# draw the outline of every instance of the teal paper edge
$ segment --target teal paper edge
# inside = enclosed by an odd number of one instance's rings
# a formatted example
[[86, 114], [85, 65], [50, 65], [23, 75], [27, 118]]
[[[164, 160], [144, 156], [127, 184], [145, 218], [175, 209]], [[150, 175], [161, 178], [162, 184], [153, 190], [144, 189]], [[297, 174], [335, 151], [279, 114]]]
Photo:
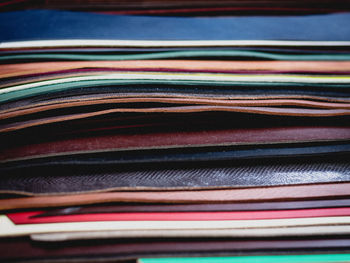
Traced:
[[177, 51], [163, 52], [139, 54], [119, 55], [100, 55], [78, 54], [57, 53], [37, 54], [30, 54], [10, 55], [0, 56], [0, 61], [8, 60], [23, 59], [53, 59], [76, 60], [133, 60], [156, 59], [184, 58], [203, 57], [243, 57], [273, 60], [282, 60], [295, 61], [299, 60], [306, 61], [313, 61], [330, 60], [339, 61], [350, 60], [350, 54], [319, 54], [303, 55], [278, 54], [254, 51], [238, 51], [234, 50], [228, 51], [207, 51], [196, 50], [192, 51]]
[[315, 255], [283, 255], [261, 256], [249, 256], [227, 257], [189, 257], [183, 258], [179, 257], [169, 258], [142, 258], [138, 260], [138, 263], [311, 263], [315, 262], [319, 263], [328, 262], [326, 263], [337, 262], [350, 262], [350, 254], [319, 254]]
[[80, 81], [56, 84], [48, 85], [44, 85], [36, 87], [23, 89], [24, 90], [11, 91], [1, 94], [0, 95], [0, 103], [8, 102], [14, 100], [38, 95], [64, 91], [72, 89], [92, 87], [103, 86], [126, 85], [140, 84], [141, 85], [146, 84], [183, 85], [187, 86], [196, 85], [202, 85], [225, 86], [234, 89], [234, 87], [245, 87], [249, 88], [249, 86], [274, 87], [289, 87], [287, 86], [311, 87], [316, 85], [320, 87], [335, 88], [339, 87], [342, 88], [346, 88], [350, 87], [349, 83], [342, 84], [314, 83], [285, 83], [251, 82], [226, 82], [210, 81], [166, 80], [86, 80], [84, 81]]

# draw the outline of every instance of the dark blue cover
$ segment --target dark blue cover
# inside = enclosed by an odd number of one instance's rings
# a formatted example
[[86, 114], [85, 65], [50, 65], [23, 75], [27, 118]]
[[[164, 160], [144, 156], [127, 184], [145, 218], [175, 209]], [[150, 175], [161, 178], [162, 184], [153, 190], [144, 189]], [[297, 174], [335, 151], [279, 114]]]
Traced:
[[133, 16], [122, 16], [77, 12], [46, 10], [29, 10], [21, 11], [0, 13], [0, 41], [44, 40], [51, 39], [120, 39], [143, 40], [303, 40], [326, 41], [350, 41], [350, 13], [298, 16], [275, 16], [221, 17], [193, 18], [183, 17], [155, 17]]

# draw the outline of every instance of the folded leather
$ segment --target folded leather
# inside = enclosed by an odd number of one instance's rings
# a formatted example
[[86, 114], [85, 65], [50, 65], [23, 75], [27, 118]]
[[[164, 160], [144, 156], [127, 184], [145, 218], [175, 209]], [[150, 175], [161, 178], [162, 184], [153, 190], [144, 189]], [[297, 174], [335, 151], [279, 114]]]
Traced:
[[[30, 127], [26, 129], [21, 129], [13, 132], [3, 133], [1, 137], [1, 143], [3, 149], [16, 147], [21, 145], [38, 144], [36, 143], [55, 141], [57, 138], [68, 139], [80, 137], [87, 137], [111, 134], [121, 134], [160, 133], [166, 133], [170, 131], [179, 131], [183, 132], [222, 130], [259, 128], [266, 127], [303, 127], [306, 121], [309, 126], [334, 127], [348, 127], [348, 116], [321, 117], [286, 116], [268, 115], [226, 112], [197, 112], [195, 113], [170, 113], [166, 114], [162, 113], [128, 113], [107, 115], [102, 118], [96, 117], [79, 119], [71, 121], [66, 121], [37, 126]], [[248, 118], [251, 122], [245, 122]], [[40, 138], [36, 135], [40, 133]], [[235, 120], [234, 122], [227, 120]]]
[[305, 159], [293, 162], [281, 159], [279, 163], [267, 160], [239, 162], [236, 166], [231, 163], [219, 164], [211, 163], [206, 165], [195, 163], [187, 166], [182, 163], [166, 164], [145, 164], [122, 167], [117, 167], [100, 164], [91, 167], [87, 165], [69, 166], [58, 165], [52, 167], [20, 168], [16, 167], [12, 170], [2, 171], [1, 193], [13, 193], [29, 195], [72, 194], [86, 192], [107, 192], [121, 190], [190, 190], [235, 188], [309, 184], [315, 183], [350, 182], [349, 166], [346, 161], [340, 162], [341, 157], [336, 155], [333, 162], [330, 160], [331, 156], [312, 162]]
[[17, 91], [34, 88], [47, 85], [64, 84], [77, 81], [104, 81], [108, 82], [110, 80], [141, 80], [145, 81], [150, 80], [161, 80], [165, 83], [170, 80], [177, 81], [183, 81], [204, 83], [207, 82], [219, 85], [226, 83], [230, 84], [233, 83], [256, 83], [258, 84], [268, 82], [264, 85], [271, 83], [271, 85], [274, 83], [288, 83], [311, 84], [348, 84], [350, 81], [350, 75], [312, 75], [282, 74], [256, 74], [252, 75], [242, 74], [224, 74], [202, 73], [193, 73], [189, 74], [174, 72], [126, 72], [120, 73], [95, 74], [83, 76], [60, 78], [35, 83], [35, 82], [27, 84], [4, 88], [0, 90], [1, 95], [13, 91]]
[[286, 116], [315, 117], [323, 117], [346, 116], [350, 116], [350, 109], [318, 109], [296, 108], [268, 107], [251, 107], [229, 106], [211, 106], [202, 105], [198, 106], [159, 107], [153, 108], [115, 108], [93, 112], [89, 112], [74, 114], [60, 116], [56, 116], [39, 119], [31, 119], [27, 121], [18, 122], [0, 125], [0, 133], [4, 133], [41, 125], [49, 124], [95, 117], [102, 117], [107, 115], [122, 113], [160, 113], [164, 114], [168, 113], [179, 113], [184, 114], [189, 113], [212, 112], [223, 112], [246, 113], [263, 115]]
[[202, 146], [238, 145], [284, 143], [317, 142], [343, 140], [350, 140], [350, 128], [346, 127], [308, 127], [298, 126], [296, 127], [280, 127], [245, 129], [204, 130], [200, 131], [184, 132], [177, 131], [161, 133], [157, 132], [138, 134], [115, 134], [100, 136], [93, 136], [62, 140], [57, 140], [50, 142], [45, 142], [34, 144], [29, 144], [0, 150], [0, 162], [23, 159], [35, 159], [35, 158], [83, 153], [130, 150], [144, 149], [196, 147]]
[[156, 69], [181, 70], [229, 72], [234, 71], [245, 71], [248, 73], [251, 71], [273, 71], [292, 72], [299, 71], [320, 73], [329, 71], [342, 72], [350, 70], [350, 62], [346, 61], [294, 61], [293, 63], [285, 61], [215, 61], [211, 60], [209, 64], [208, 61], [184, 60], [141, 60], [131, 60], [127, 61], [95, 61], [87, 62], [81, 61], [59, 62], [49, 62], [13, 64], [0, 65], [0, 78], [16, 77], [26, 75], [37, 74], [84, 68], [107, 68], [119, 70], [130, 69], [137, 69], [141, 70]]
[[25, 107], [13, 107], [0, 111], [1, 113], [0, 119], [4, 119], [51, 110], [83, 106], [111, 104], [115, 107], [121, 102], [123, 107], [127, 103], [157, 103], [178, 104], [224, 106], [290, 106], [310, 108], [329, 109], [350, 109], [350, 103], [332, 102], [327, 102], [297, 99], [256, 99], [236, 100], [200, 98], [174, 98], [169, 96], [168, 98], [164, 97], [156, 98], [158, 97], [131, 97], [123, 98], [123, 96], [113, 98], [113, 96], [108, 96], [104, 99], [100, 99], [82, 98], [78, 100], [69, 101], [69, 98], [59, 101], [53, 101], [34, 103]]
[[350, 200], [346, 199], [337, 199], [335, 200], [322, 200], [282, 202], [268, 202], [256, 203], [252, 202], [246, 203], [236, 203], [214, 204], [116, 204], [102, 205], [82, 206], [66, 207], [64, 208], [48, 209], [37, 215], [31, 216], [29, 218], [38, 218], [51, 216], [68, 215], [83, 215], [99, 213], [119, 213], [142, 212], [146, 213], [151, 212], [201, 212], [206, 211], [206, 212], [229, 211], [261, 211], [278, 210], [301, 209], [321, 208], [344, 207], [349, 206]]
[[142, 87], [151, 86], [153, 91], [155, 86], [162, 86], [162, 89], [176, 87], [182, 89], [180, 90], [190, 92], [195, 86], [206, 92], [214, 89], [217, 94], [223, 89], [234, 93], [238, 90], [244, 93], [251, 93], [248, 89], [257, 88], [267, 89], [267, 93], [275, 93], [282, 90], [289, 93], [286, 89], [291, 88], [299, 90], [311, 90], [321, 96], [323, 91], [332, 92], [341, 91], [348, 95], [349, 78], [336, 76], [326, 77], [302, 76], [286, 76], [282, 75], [268, 76], [265, 75], [252, 77], [248, 75], [228, 75], [224, 74], [220, 76], [213, 74], [204, 75], [200, 74], [150, 74], [134, 73], [120, 74], [116, 73], [112, 74], [93, 76], [84, 76], [50, 80], [34, 83], [23, 84], [0, 89], [0, 102], [2, 103], [33, 96], [84, 88], [98, 88], [102, 93], [103, 87], [110, 86], [120, 89], [127, 87], [138, 86]]
[[20, 173], [25, 169], [32, 169], [34, 170], [43, 168], [53, 170], [60, 166], [78, 169], [83, 166], [88, 167], [101, 167], [101, 162], [103, 159], [103, 165], [116, 166], [126, 166], [131, 164], [138, 165], [154, 165], [184, 163], [218, 162], [248, 160], [257, 160], [280, 157], [294, 159], [305, 157], [310, 159], [320, 157], [327, 155], [332, 158], [343, 155], [344, 157], [348, 155], [350, 147], [348, 141], [335, 141], [337, 142], [309, 143], [282, 144], [260, 145], [217, 146], [209, 147], [192, 147], [142, 150], [116, 151], [96, 153], [88, 153], [58, 156], [44, 157], [26, 160], [10, 161], [1, 163], [0, 170], [5, 173]]
[[165, 80], [95, 80], [97, 81], [89, 80], [84, 81], [77, 79], [79, 82], [62, 83], [42, 85], [44, 83], [36, 83], [36, 88], [22, 89], [24, 85], [32, 85], [30, 84], [18, 85], [19, 89], [15, 90], [11, 87], [3, 89], [0, 99], [1, 104], [39, 96], [52, 96], [58, 93], [70, 93], [75, 95], [79, 94], [104, 93], [154, 93], [155, 91], [167, 94], [192, 94], [196, 92], [201, 95], [222, 96], [260, 96], [264, 97], [273, 95], [284, 96], [288, 95], [307, 96], [314, 96], [344, 98], [348, 98], [348, 84], [316, 83], [296, 83], [286, 82], [282, 83], [278, 82], [271, 83], [261, 82], [233, 82], [201, 81]]
[[51, 97], [46, 96], [38, 97], [31, 99], [29, 98], [0, 105], [0, 119], [4, 119], [22, 116], [39, 112], [68, 108], [79, 109], [74, 107], [89, 106], [95, 105], [99, 106], [106, 105], [113, 103], [130, 103], [142, 103], [146, 104], [155, 103], [164, 103], [183, 104], [183, 105], [190, 104], [219, 105], [242, 106], [291, 106], [323, 108], [334, 108], [347, 109], [350, 101], [345, 98], [308, 96], [293, 95], [289, 94], [281, 95], [272, 94], [258, 95], [235, 96], [223, 94], [219, 96], [200, 94], [162, 93], [157, 93], [151, 92], [147, 93], [143, 92], [118, 93], [112, 92], [105, 94], [89, 94], [87, 90], [86, 95], [67, 95], [62, 99], [59, 94], [52, 94]]
[[349, 197], [348, 191], [350, 183], [328, 183], [326, 184], [316, 184], [304, 185], [267, 187], [240, 189], [212, 190], [190, 191], [173, 191], [119, 192], [93, 193], [87, 194], [65, 195], [33, 196], [29, 197], [0, 199], [0, 210], [49, 207], [72, 206], [77, 205], [96, 204], [118, 202], [169, 203], [209, 203], [240, 202], [249, 201], [262, 202], [270, 200], [306, 200], [315, 199]]
[[[314, 72], [309, 72], [297, 71], [293, 72], [273, 71], [248, 71], [250, 72], [244, 71], [218, 72], [208, 71], [195, 71], [173, 70], [158, 70], [146, 69], [142, 70], [132, 69], [119, 70], [111, 69], [104, 69], [100, 70], [90, 69], [79, 69], [75, 70], [61, 71], [56, 72], [29, 75], [16, 78], [12, 77], [12, 78], [3, 79], [2, 84], [0, 84], [0, 88], [4, 88], [8, 87], [36, 82], [44, 81], [59, 78], [64, 78], [84, 76], [95, 75], [105, 75], [112, 72], [113, 73], [126, 72], [124, 73], [135, 72], [147, 72], [151, 74], [155, 72], [166, 72], [189, 73], [194, 73], [192, 74], [201, 73], [222, 73], [242, 75], [249, 75], [255, 78], [255, 74], [276, 76], [278, 74], [284, 74], [288, 73], [297, 74], [301, 74], [304, 76], [309, 76], [314, 74]], [[340, 72], [334, 71], [322, 72], [323, 76], [332, 75], [344, 76], [348, 76], [350, 73], [349, 71], [344, 71]]]
[[[153, 79], [176, 80], [215, 80], [219, 83], [223, 81], [244, 82], [261, 82], [268, 81], [266, 82], [319, 83], [347, 83], [349, 78], [345, 71], [289, 71], [291, 72], [278, 70], [271, 71], [259, 70], [253, 71], [241, 70], [233, 71], [188, 70], [163, 68], [154, 69], [150, 68], [137, 69], [139, 68], [126, 68], [122, 69], [114, 68], [80, 68], [76, 69], [46, 72], [19, 76], [10, 78], [5, 78], [2, 82], [1, 88], [9, 86], [42, 81], [44, 85], [46, 80], [56, 80], [47, 83], [51, 84], [82, 80], [100, 80], [119, 79], [123, 80], [128, 79], [142, 79], [149, 80]], [[25, 85], [22, 87], [32, 87], [39, 86], [38, 83], [33, 85]], [[80, 80], [73, 78], [81, 76]], [[19, 90], [19, 87], [13, 88], [13, 90]]]

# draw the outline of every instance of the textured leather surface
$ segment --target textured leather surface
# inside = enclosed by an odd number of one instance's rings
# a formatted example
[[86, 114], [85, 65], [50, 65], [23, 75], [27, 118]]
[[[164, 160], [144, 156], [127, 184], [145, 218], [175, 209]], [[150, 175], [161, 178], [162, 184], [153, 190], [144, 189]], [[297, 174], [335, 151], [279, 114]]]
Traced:
[[[164, 149], [129, 151], [108, 152], [89, 154], [79, 154], [68, 156], [62, 156], [41, 158], [30, 160], [15, 161], [2, 163], [0, 169], [2, 173], [13, 174], [19, 174], [25, 170], [33, 172], [37, 169], [46, 169], [53, 172], [60, 166], [67, 167], [74, 170], [84, 168], [103, 167], [115, 165], [125, 166], [130, 165], [147, 165], [172, 164], [184, 162], [190, 164], [197, 162], [202, 162], [251, 160], [269, 158], [287, 158], [316, 157], [328, 156], [329, 159], [340, 155], [347, 156], [350, 148], [348, 143], [335, 142], [337, 143], [309, 143], [288, 145], [278, 144], [277, 145], [237, 146], [203, 147], [197, 147], [173, 149]], [[100, 164], [103, 159], [103, 165]]]
[[54, 167], [60, 165], [67, 165], [78, 167], [82, 165], [90, 166], [99, 165], [103, 159], [103, 165], [145, 164], [181, 162], [226, 161], [268, 158], [283, 157], [296, 158], [309, 156], [309, 158], [314, 157], [321, 157], [327, 155], [331, 158], [335, 155], [343, 154], [345, 158], [350, 150], [350, 145], [346, 139], [345, 141], [305, 143], [283, 144], [285, 143], [275, 144], [270, 144], [221, 146], [193, 147], [142, 150], [134, 151], [131, 150], [111, 152], [91, 153], [68, 155], [69, 156], [46, 157], [29, 160], [25, 160], [6, 162], [0, 164], [0, 170], [5, 171], [10, 171], [16, 169], [43, 167]]
[[64, 195], [39, 196], [4, 199], [0, 200], [0, 209], [4, 210], [26, 208], [31, 208], [54, 207], [106, 203], [118, 202], [171, 203], [211, 203], [236, 202], [250, 201], [261, 202], [269, 200], [280, 200], [321, 199], [346, 197], [350, 196], [348, 191], [350, 183], [329, 183], [327, 184], [318, 184], [287, 186], [281, 186], [239, 189], [212, 190], [192, 191], [163, 191], [159, 192], [155, 191], [141, 192], [116, 192]]
[[[33, 169], [25, 168], [2, 172], [0, 187], [0, 192], [4, 193], [9, 192], [28, 194], [76, 193], [96, 191], [131, 190], [201, 189], [239, 187], [291, 185], [314, 183], [339, 182], [350, 181], [350, 168], [346, 161], [330, 161], [330, 156], [310, 163], [300, 160], [293, 162], [275, 162], [265, 159], [253, 162], [241, 162], [235, 165], [229, 164], [215, 164], [201, 165], [197, 163], [188, 166], [181, 164], [148, 165], [117, 167], [110, 167], [103, 165], [92, 167], [82, 165], [77, 167], [71, 166], [64, 167], [59, 165], [49, 168], [41, 168]], [[340, 159], [337, 155], [334, 159]]]

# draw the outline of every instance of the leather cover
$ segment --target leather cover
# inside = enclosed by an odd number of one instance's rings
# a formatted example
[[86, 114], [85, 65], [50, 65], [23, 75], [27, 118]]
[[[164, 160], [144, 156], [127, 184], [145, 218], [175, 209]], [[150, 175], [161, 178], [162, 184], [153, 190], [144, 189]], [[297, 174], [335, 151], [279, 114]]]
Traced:
[[148, 149], [162, 148], [211, 146], [263, 144], [282, 143], [315, 142], [343, 140], [350, 140], [350, 128], [346, 127], [272, 127], [274, 128], [217, 130], [212, 130], [185, 132], [177, 132], [137, 134], [117, 134], [61, 140], [56, 140], [53, 142], [47, 142], [0, 150], [0, 159], [2, 162], [16, 159], [32, 159], [45, 156], [55, 156], [69, 154], [109, 151]]
[[0, 65], [0, 78], [16, 77], [28, 75], [56, 72], [65, 70], [93, 68], [96, 70], [104, 69], [127, 70], [141, 70], [145, 71], [152, 70], [175, 70], [179, 72], [183, 71], [204, 72], [226, 72], [228, 73], [236, 71], [249, 74], [250, 72], [261, 73], [277, 71], [284, 72], [296, 72], [319, 73], [332, 71], [333, 72], [346, 72], [350, 70], [350, 62], [346, 61], [295, 61], [292, 63], [288, 61], [218, 61], [210, 60], [210, 64], [208, 61], [186, 60], [143, 60], [127, 61], [92, 61], [87, 62], [81, 61], [59, 62], [26, 63], [18, 64]]
[[349, 183], [330, 183], [326, 184], [318, 184], [287, 186], [263, 187], [257, 188], [235, 189], [213, 190], [189, 191], [172, 191], [120, 192], [94, 193], [87, 194], [65, 195], [35, 196], [31, 197], [0, 199], [0, 209], [4, 210], [26, 208], [31, 208], [54, 207], [104, 203], [121, 202], [168, 203], [212, 203], [257, 201], [262, 202], [270, 200], [278, 201], [279, 200], [290, 200], [338, 198], [347, 197], [349, 196], [348, 190], [350, 186]]
[[6, 112], [6, 111], [1, 115], [1, 119], [6, 119], [11, 117], [15, 117], [49, 110], [83, 106], [94, 105], [114, 104], [116, 106], [119, 104], [125, 105], [127, 103], [150, 103], [169, 104], [170, 107], [172, 104], [197, 105], [210, 105], [233, 106], [288, 106], [333, 109], [350, 109], [350, 103], [340, 103], [333, 102], [315, 101], [303, 99], [259, 99], [254, 100], [250, 99], [243, 100], [239, 99], [234, 100], [224, 99], [192, 98], [191, 97], [185, 98], [160, 97], [144, 96], [146, 97], [139, 96], [122, 98], [123, 96], [118, 97], [106, 96], [106, 98], [97, 100], [96, 99], [92, 100], [88, 98], [72, 101], [68, 99], [60, 102], [58, 101], [54, 104], [51, 102], [33, 104], [30, 108], [12, 108]]
[[280, 162], [263, 159], [259, 161], [242, 161], [234, 165], [216, 163], [195, 163], [188, 165], [177, 163], [172, 164], [168, 163], [162, 165], [158, 163], [150, 165], [145, 164], [122, 167], [110, 167], [106, 165], [90, 166], [85, 165], [65, 167], [61, 165], [50, 167], [26, 168], [3, 172], [0, 187], [1, 193], [14, 193], [32, 195], [75, 193], [126, 190], [188, 190], [253, 187], [287, 185], [309, 184], [313, 183], [350, 182], [350, 173], [349, 164], [345, 158], [342, 162], [339, 156], [335, 156], [336, 161], [330, 160], [330, 156], [309, 162], [301, 160]]
[[278, 210], [301, 209], [322, 208], [343, 207], [350, 206], [350, 200], [346, 199], [337, 199], [335, 200], [314, 200], [310, 201], [278, 202], [268, 202], [256, 203], [252, 202], [246, 203], [207, 204], [114, 204], [106, 205], [84, 206], [80, 206], [52, 209], [48, 209], [37, 215], [31, 216], [29, 218], [38, 218], [50, 216], [69, 215], [83, 215], [99, 213], [123, 213], [142, 212], [146, 213], [151, 212], [203, 212], [232, 211], [245, 211]]
[[[311, 160], [314, 158], [320, 158], [326, 155], [331, 159], [338, 155], [348, 156], [350, 148], [348, 141], [337, 141], [335, 142], [301, 143], [287, 144], [253, 145], [216, 146], [202, 147], [193, 147], [143, 150], [133, 151], [122, 151], [80, 154], [66, 155], [62, 156], [44, 157], [35, 159], [6, 162], [0, 164], [0, 171], [8, 173], [17, 173], [23, 171], [23, 169], [50, 169], [60, 166], [64, 167], [69, 166], [76, 169], [83, 166], [88, 167], [123, 166], [133, 164], [138, 165], [143, 164], [150, 165], [172, 163], [186, 163], [217, 162], [249, 160], [256, 160], [279, 157], [288, 158], [286, 157], [297, 159], [306, 156]], [[103, 165], [100, 164], [103, 159]]]

